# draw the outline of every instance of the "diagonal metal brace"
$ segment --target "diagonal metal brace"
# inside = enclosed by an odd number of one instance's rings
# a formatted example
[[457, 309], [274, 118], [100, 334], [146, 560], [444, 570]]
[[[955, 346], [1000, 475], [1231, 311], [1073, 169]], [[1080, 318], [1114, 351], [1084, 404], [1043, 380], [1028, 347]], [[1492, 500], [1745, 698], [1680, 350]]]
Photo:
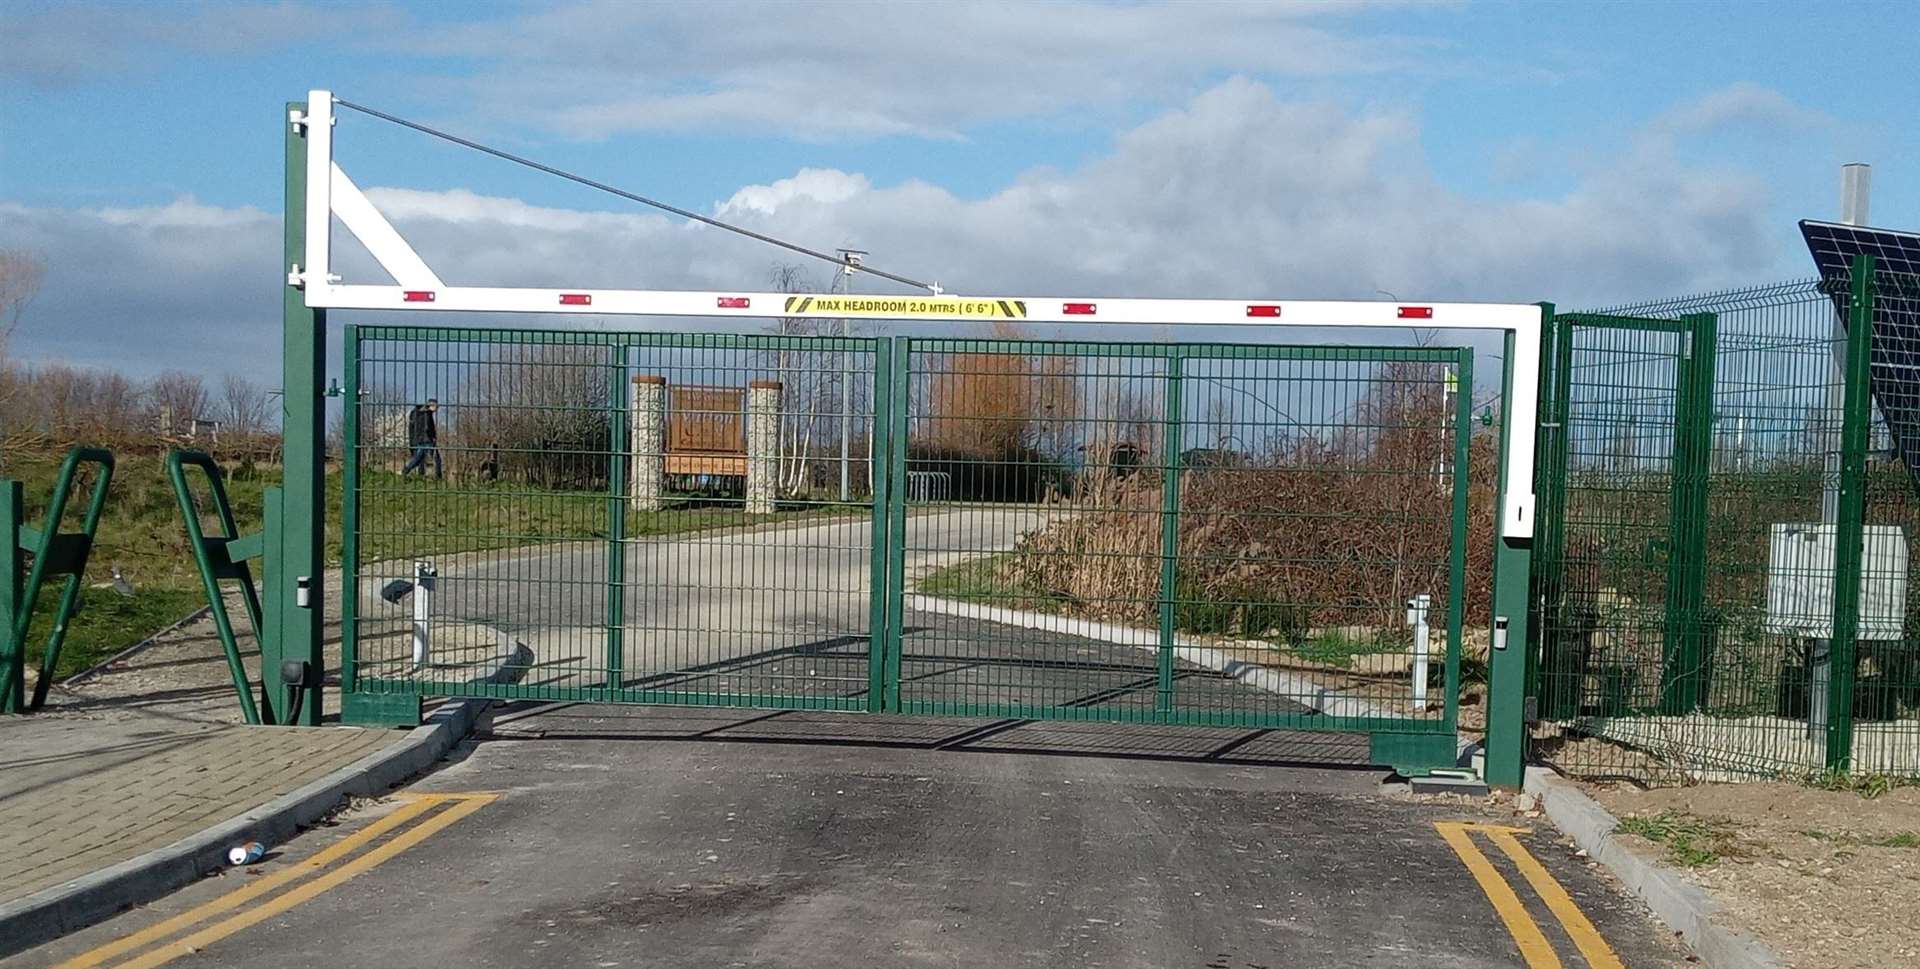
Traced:
[[[0, 712], [29, 712], [45, 705], [69, 622], [78, 605], [80, 586], [111, 482], [115, 458], [105, 449], [77, 446], [69, 450], [56, 480], [42, 527], [37, 528], [21, 523], [17, 529], [16, 549], [33, 555], [33, 563], [18, 597], [11, 629], [11, 646], [0, 659]], [[65, 576], [33, 693], [29, 698], [23, 686], [27, 646], [42, 586], [49, 577]], [[78, 532], [61, 533], [59, 529], [72, 495], [79, 469], [85, 463], [98, 467], [89, 501]]]
[[[265, 635], [260, 600], [247, 561], [260, 556], [265, 544], [260, 534], [239, 535], [220, 470], [212, 458], [204, 452], [176, 449], [168, 453], [165, 466], [182, 514], [189, 544], [202, 579], [210, 610], [227, 659], [232, 682], [246, 722], [254, 725], [262, 722], [249, 677], [243, 663], [220, 585], [221, 580], [238, 580], [250, 622], [257, 638]], [[212, 506], [223, 534], [207, 536], [185, 471], [189, 465], [199, 468], [206, 478]]]

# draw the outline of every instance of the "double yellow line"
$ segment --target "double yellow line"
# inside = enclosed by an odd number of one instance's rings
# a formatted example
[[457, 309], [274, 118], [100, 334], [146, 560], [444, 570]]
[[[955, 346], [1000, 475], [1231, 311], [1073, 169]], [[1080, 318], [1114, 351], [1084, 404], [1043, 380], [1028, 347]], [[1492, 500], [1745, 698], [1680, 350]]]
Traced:
[[[134, 952], [139, 955], [114, 965], [116, 969], [150, 969], [201, 949], [246, 928], [290, 910], [386, 862], [477, 811], [499, 796], [491, 793], [409, 794], [402, 806], [359, 831], [304, 860], [166, 920], [62, 962], [54, 969], [95, 969]], [[363, 853], [355, 853], [396, 830], [401, 833]], [[196, 929], [210, 920], [229, 912], [235, 913]], [[416, 826], [405, 827], [424, 817]]]
[[1557, 880], [1522, 845], [1516, 836], [1528, 833], [1527, 829], [1469, 822], [1434, 822], [1436, 829], [1474, 877], [1517, 944], [1530, 969], [1562, 969], [1562, 961], [1536, 921], [1511, 886], [1469, 835], [1473, 831], [1484, 835], [1506, 855], [1565, 930], [1590, 969], [1625, 969], [1618, 956]]

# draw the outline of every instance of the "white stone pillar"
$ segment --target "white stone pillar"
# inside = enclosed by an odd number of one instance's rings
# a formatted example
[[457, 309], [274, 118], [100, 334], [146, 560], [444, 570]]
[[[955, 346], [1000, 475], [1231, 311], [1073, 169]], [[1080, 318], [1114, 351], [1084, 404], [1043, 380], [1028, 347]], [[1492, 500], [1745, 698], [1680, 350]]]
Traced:
[[748, 514], [772, 514], [776, 507], [778, 468], [778, 433], [783, 385], [779, 381], [756, 380], [749, 383], [746, 422], [747, 472], [745, 509]]
[[666, 380], [662, 376], [644, 374], [633, 377], [630, 413], [629, 445], [631, 453], [629, 480], [629, 495], [633, 509], [643, 512], [657, 512], [663, 508], [665, 487], [666, 402]]

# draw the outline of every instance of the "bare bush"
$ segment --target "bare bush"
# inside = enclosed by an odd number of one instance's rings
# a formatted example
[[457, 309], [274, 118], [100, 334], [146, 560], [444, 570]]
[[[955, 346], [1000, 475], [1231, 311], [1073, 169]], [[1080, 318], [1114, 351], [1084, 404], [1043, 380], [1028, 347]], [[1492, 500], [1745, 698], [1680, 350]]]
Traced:
[[[1180, 600], [1216, 604], [1235, 613], [1229, 625], [1251, 636], [1263, 635], [1282, 622], [1301, 626], [1394, 625], [1406, 597], [1424, 591], [1445, 602], [1452, 537], [1453, 431], [1437, 385], [1388, 367], [1345, 427], [1332, 435], [1277, 438], [1233, 466], [1193, 467], [1181, 472], [1177, 544]], [[1162, 582], [1162, 474], [1124, 475], [1092, 466], [1080, 476], [1072, 503], [1089, 510], [1059, 519], [1024, 537], [1002, 566], [1010, 585], [1064, 600], [1072, 613], [1101, 620], [1146, 624], [1156, 617]], [[1496, 441], [1488, 434], [1470, 443], [1466, 597], [1471, 616], [1485, 617], [1490, 577]]]
[[447, 455], [450, 475], [479, 472], [550, 488], [603, 488], [608, 479], [614, 369], [604, 348], [555, 345], [519, 349], [512, 357], [477, 368], [457, 400], [441, 400], [439, 443]]

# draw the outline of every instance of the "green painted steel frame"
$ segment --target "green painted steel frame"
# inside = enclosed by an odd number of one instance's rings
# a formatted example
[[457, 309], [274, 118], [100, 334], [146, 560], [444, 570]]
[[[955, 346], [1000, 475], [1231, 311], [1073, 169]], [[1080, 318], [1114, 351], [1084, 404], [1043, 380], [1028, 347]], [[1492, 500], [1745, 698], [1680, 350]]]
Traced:
[[1830, 771], [1850, 772], [1853, 766], [1854, 696], [1858, 671], [1857, 639], [1863, 563], [1866, 498], [1866, 463], [1872, 418], [1871, 375], [1876, 262], [1873, 256], [1862, 254], [1853, 261], [1846, 339], [1837, 529], [1834, 555], [1833, 616], [1825, 737], [1825, 763]]
[[[326, 311], [307, 308], [303, 292], [289, 280], [283, 283], [282, 431], [283, 445], [283, 482], [278, 507], [269, 506], [269, 513], [278, 515], [267, 530], [263, 579], [271, 622], [260, 636], [262, 690], [270, 707], [287, 692], [280, 675], [285, 660], [300, 660], [316, 670], [324, 670], [325, 530], [325, 421]], [[285, 168], [282, 269], [296, 272], [305, 258], [307, 157], [305, 124], [292, 121], [307, 114], [306, 102], [289, 102], [280, 117], [285, 135]], [[300, 704], [300, 725], [319, 726], [324, 713], [322, 677], [313, 676]], [[299, 586], [304, 582], [308, 593], [303, 597]], [[279, 721], [268, 709], [269, 722]]]
[[[344, 423], [343, 554], [343, 596], [342, 721], [374, 725], [417, 724], [422, 696], [452, 695], [500, 699], [805, 710], [885, 711], [887, 630], [895, 627], [876, 622], [869, 632], [869, 688], [862, 696], [843, 697], [626, 688], [619, 678], [624, 669], [625, 524], [629, 402], [625, 399], [627, 355], [633, 349], [833, 350], [873, 353], [875, 361], [875, 428], [890, 426], [886, 397], [879, 392], [890, 383], [895, 338], [803, 337], [751, 334], [705, 334], [366, 325], [344, 326], [343, 394], [349, 402], [358, 402], [370, 344], [425, 344], [536, 345], [607, 348], [614, 377], [608, 408], [612, 426], [607, 503], [607, 681], [600, 686], [559, 686], [542, 684], [451, 682], [368, 676], [360, 672], [358, 581], [362, 558], [358, 532], [362, 521], [360, 463], [362, 429], [358, 406], [348, 406]], [[885, 582], [889, 507], [881, 498], [886, 476], [879, 476], [872, 510], [875, 538], [870, 570], [876, 582]], [[869, 617], [882, 617], [885, 601], [882, 584], [874, 585]], [[889, 434], [875, 438], [875, 463], [888, 456]], [[380, 363], [406, 362], [411, 357], [382, 353]]]
[[1548, 610], [1560, 608], [1570, 441], [1565, 429], [1571, 416], [1574, 333], [1582, 328], [1672, 334], [1680, 339], [1675, 371], [1669, 539], [1661, 692], [1662, 712], [1678, 716], [1697, 709], [1705, 697], [1706, 633], [1702, 609], [1707, 571], [1707, 502], [1712, 453], [1712, 401], [1716, 375], [1717, 315], [1710, 313], [1687, 314], [1675, 319], [1592, 313], [1553, 314], [1543, 332], [1540, 422], [1536, 465], [1539, 514], [1537, 520], [1536, 618], [1542, 621], [1529, 641], [1526, 678], [1535, 718], [1567, 720], [1578, 714], [1578, 692], [1558, 689], [1546, 697], [1545, 677], [1568, 678], [1568, 671], [1542, 668], [1547, 629], [1559, 627], [1560, 621], [1546, 622]]
[[24, 502], [22, 482], [0, 478], [0, 670], [7, 671], [7, 679], [0, 682], [0, 690], [11, 696], [23, 695], [25, 642], [15, 640], [15, 617], [26, 610], [21, 596], [23, 554], [18, 544], [24, 521]]
[[[1363, 717], [1251, 710], [1181, 709], [1174, 672], [1172, 609], [1178, 580], [1177, 557], [1182, 366], [1191, 359], [1223, 359], [1442, 363], [1455, 368], [1461, 390], [1454, 404], [1454, 468], [1465, 469], [1470, 461], [1474, 353], [1470, 348], [1421, 348], [979, 340], [940, 338], [822, 338], [735, 334], [620, 333], [547, 330], [362, 325], [345, 327], [346, 465], [344, 497], [343, 708], [351, 719], [395, 723], [416, 715], [419, 696], [441, 693], [514, 700], [589, 701], [775, 709], [837, 710], [1028, 719], [1087, 720], [1367, 733], [1375, 759], [1412, 775], [1455, 764], [1469, 500], [1468, 474], [1453, 474], [1443, 711], [1439, 718]], [[874, 466], [885, 470], [873, 482], [868, 689], [858, 696], [826, 697], [500, 683], [448, 683], [364, 675], [359, 669], [357, 636], [360, 500], [358, 399], [370, 343], [544, 344], [610, 347], [616, 369], [624, 366], [626, 348], [851, 350], [874, 354]], [[904, 624], [907, 441], [914, 353], [947, 351], [1156, 358], [1167, 362], [1169, 413], [1164, 417], [1167, 485], [1162, 514], [1159, 650], [1155, 704], [1145, 709], [986, 703], [906, 702], [900, 693], [901, 633]], [[1526, 581], [1525, 561], [1507, 553], [1508, 579]], [[625, 503], [617, 486], [609, 496], [610, 520], [619, 521]], [[620, 567], [618, 537], [610, 542], [609, 572]], [[406, 361], [405, 351], [378, 356], [384, 362]], [[612, 400], [616, 428], [627, 404]], [[609, 644], [609, 669], [618, 669], [616, 647]], [[619, 623], [610, 605], [609, 625]]]
[[[203, 452], [174, 450], [166, 458], [166, 470], [173, 487], [189, 543], [228, 664], [231, 681], [247, 724], [258, 724], [272, 720], [263, 720], [261, 704], [257, 704], [238, 648], [236, 636], [219, 584], [225, 578], [239, 581], [245, 607], [257, 639], [266, 627], [260, 598], [246, 560], [263, 555], [264, 544], [261, 533], [243, 537], [239, 534], [219, 469], [211, 457]], [[186, 466], [198, 467], [207, 478], [212, 507], [224, 534], [208, 537], [201, 525], [198, 508], [187, 479]], [[269, 717], [272, 711], [268, 680], [263, 676], [261, 687]]]
[[[15, 645], [0, 655], [0, 707], [0, 712], [30, 712], [43, 706], [52, 683], [69, 622], [78, 606], [80, 587], [109, 490], [115, 465], [113, 455], [105, 449], [77, 446], [69, 450], [57, 476], [42, 527], [35, 529], [22, 524], [15, 539], [18, 551], [33, 552], [34, 562], [19, 593], [19, 612], [13, 619], [11, 641]], [[24, 670], [35, 611], [43, 581], [49, 576], [65, 576], [32, 697], [24, 695]], [[78, 532], [63, 533], [59, 530], [81, 464], [93, 464], [99, 469]]]
[[[893, 407], [893, 476], [897, 485], [905, 480], [911, 360], [915, 353], [992, 353], [1158, 359], [1166, 361], [1167, 412], [1164, 416], [1164, 468], [1155, 703], [1152, 708], [899, 700], [900, 629], [904, 606], [904, 543], [895, 537], [890, 543], [888, 709], [915, 715], [1121, 722], [1368, 733], [1373, 760], [1412, 776], [1456, 765], [1469, 491], [1468, 474], [1453, 474], [1444, 706], [1441, 718], [1359, 717], [1246, 710], [1184, 709], [1177, 704], [1173, 607], [1177, 585], [1178, 512], [1184, 361], [1199, 359], [1226, 359], [1442, 363], [1454, 366], [1463, 392], [1455, 396], [1453, 467], [1468, 467], [1472, 421], [1473, 352], [1471, 348], [1396, 348], [1334, 345], [1318, 346], [987, 340], [959, 338], [896, 338]], [[896, 536], [903, 534], [907, 503], [904, 487], [895, 486], [889, 493]], [[1524, 561], [1516, 567], [1522, 583], [1527, 579]]]

